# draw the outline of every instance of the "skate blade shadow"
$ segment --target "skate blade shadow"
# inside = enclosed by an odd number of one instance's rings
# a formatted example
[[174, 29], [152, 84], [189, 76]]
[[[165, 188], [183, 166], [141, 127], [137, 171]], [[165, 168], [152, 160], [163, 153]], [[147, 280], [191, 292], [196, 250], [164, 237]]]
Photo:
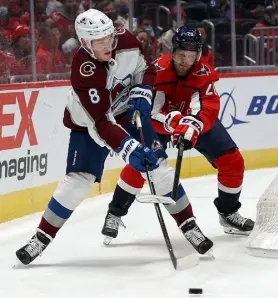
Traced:
[[226, 244], [233, 243], [235, 244], [240, 243], [246, 241], [248, 236], [246, 235], [227, 234], [226, 234], [222, 234], [224, 235], [220, 235], [212, 237], [211, 236], [211, 240], [215, 242], [217, 244], [222, 243]]
[[108, 247], [112, 248], [121, 247], [121, 248], [126, 247], [145, 247], [149, 248], [151, 247], [156, 248], [160, 248], [165, 249], [165, 242], [162, 240], [164, 239], [159, 239], [155, 240], [141, 240], [143, 241], [138, 240], [130, 242], [116, 242], [112, 240], [112, 241], [109, 245], [105, 245], [105, 247], [110, 248]]
[[[162, 265], [169, 263], [169, 268], [171, 268], [171, 262], [167, 250], [166, 246], [163, 240], [159, 240], [143, 241], [139, 241], [124, 243], [118, 243], [110, 244], [111, 248], [120, 247], [118, 248], [127, 247], [133, 247], [134, 249], [137, 247], [140, 254], [140, 247], [153, 248], [149, 252], [150, 256], [142, 255], [144, 256], [128, 256], [124, 255], [124, 251], [122, 256], [112, 256], [82, 259], [77, 259], [73, 260], [41, 264], [39, 263], [34, 263], [24, 267], [25, 269], [54, 268], [61, 268], [84, 269], [107, 269], [111, 268], [120, 267], [138, 268], [138, 266], [155, 265], [159, 264]], [[177, 258], [192, 254], [192, 252], [195, 250], [187, 244], [182, 238], [180, 241], [175, 241], [174, 252]], [[159, 253], [163, 252], [165, 254], [163, 256], [155, 255], [155, 251], [158, 251], [159, 248]]]
[[[105, 245], [105, 247], [110, 248], [138, 247], [144, 248], [145, 247], [149, 249], [153, 249], [157, 250], [158, 249], [165, 252], [167, 249], [166, 245], [163, 239], [157, 239], [155, 240], [145, 240], [139, 241], [139, 240], [131, 242], [125, 242], [119, 243], [121, 242], [114, 242], [112, 241], [109, 245]], [[178, 257], [189, 255], [195, 252], [194, 248], [184, 239], [173, 238], [171, 241], [175, 255]]]
[[56, 268], [81, 269], [109, 269], [115, 270], [116, 267], [120, 268], [121, 267], [131, 267], [138, 268], [138, 266], [161, 264], [166, 262], [170, 262], [169, 258], [165, 257], [159, 258], [153, 259], [155, 258], [143, 258], [137, 259], [134, 257], [122, 257], [108, 258], [86, 259], [79, 259], [67, 261], [49, 263], [45, 264], [31, 264], [23, 268], [26, 269], [34, 269], [49, 268], [53, 268], [58, 269]]

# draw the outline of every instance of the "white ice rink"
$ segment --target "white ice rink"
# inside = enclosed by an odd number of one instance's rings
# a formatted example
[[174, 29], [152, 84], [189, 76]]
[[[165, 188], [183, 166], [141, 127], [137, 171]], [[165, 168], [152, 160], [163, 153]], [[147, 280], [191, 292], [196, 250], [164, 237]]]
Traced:
[[[278, 276], [278, 260], [256, 258], [246, 254], [244, 248], [245, 237], [225, 235], [218, 223], [218, 217], [212, 200], [217, 196], [216, 176], [208, 176], [203, 178], [188, 179], [183, 182], [194, 208], [198, 223], [203, 230], [214, 242], [214, 250], [215, 260], [203, 258], [198, 266], [184, 271], [175, 271], [172, 267], [153, 205], [135, 203], [131, 208], [129, 213], [123, 220], [127, 228], [121, 229], [118, 237], [108, 249], [102, 243], [101, 230], [111, 194], [99, 196], [92, 200], [87, 200], [79, 207], [59, 233], [57, 237], [40, 258], [24, 269], [11, 269], [15, 262], [15, 251], [24, 244], [32, 236], [41, 217], [40, 213], [0, 225], [0, 298], [30, 298], [34, 297], [69, 298], [73, 297], [78, 298], [88, 297], [101, 298], [188, 298], [188, 287], [201, 287], [205, 291], [201, 297], [222, 298], [278, 298], [277, 280]], [[256, 201], [277, 173], [278, 168], [246, 172], [241, 199], [243, 205], [241, 213], [254, 219], [256, 212]], [[180, 256], [188, 254], [191, 249], [170, 216], [162, 210], [176, 254]]]

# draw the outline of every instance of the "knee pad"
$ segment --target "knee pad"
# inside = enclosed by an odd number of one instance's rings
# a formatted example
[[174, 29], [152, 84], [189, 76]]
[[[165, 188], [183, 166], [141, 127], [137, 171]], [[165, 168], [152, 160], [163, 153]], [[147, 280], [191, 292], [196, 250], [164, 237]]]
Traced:
[[95, 180], [95, 176], [91, 174], [87, 173], [76, 172], [71, 172], [65, 176], [63, 180], [59, 183], [53, 196], [57, 202], [58, 202], [63, 206], [70, 210], [74, 210], [88, 195]]
[[120, 177], [118, 181], [118, 185], [124, 190], [129, 193], [134, 195], [139, 194], [144, 184], [145, 180], [142, 176], [140, 172], [137, 171], [129, 165], [126, 165], [121, 172]]
[[223, 155], [213, 161], [218, 170], [218, 177], [219, 189], [225, 192], [234, 193], [240, 192], [243, 180], [244, 172], [244, 160], [238, 148], [235, 148], [228, 151]]

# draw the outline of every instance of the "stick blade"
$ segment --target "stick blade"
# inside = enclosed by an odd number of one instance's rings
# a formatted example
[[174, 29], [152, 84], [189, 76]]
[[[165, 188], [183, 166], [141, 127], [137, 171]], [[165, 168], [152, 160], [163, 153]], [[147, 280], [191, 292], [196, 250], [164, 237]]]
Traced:
[[136, 196], [136, 200], [141, 203], [155, 203], [167, 205], [172, 205], [172, 206], [176, 204], [176, 203], [173, 199], [169, 197], [156, 195], [148, 194], [140, 194]]
[[103, 241], [103, 244], [107, 246], [110, 244], [113, 238], [108, 236], [106, 236]]
[[185, 256], [181, 258], [178, 258], [177, 261], [176, 270], [180, 271], [188, 269], [195, 267], [199, 264], [200, 260], [200, 259], [199, 255], [194, 254], [190, 254], [192, 255]]

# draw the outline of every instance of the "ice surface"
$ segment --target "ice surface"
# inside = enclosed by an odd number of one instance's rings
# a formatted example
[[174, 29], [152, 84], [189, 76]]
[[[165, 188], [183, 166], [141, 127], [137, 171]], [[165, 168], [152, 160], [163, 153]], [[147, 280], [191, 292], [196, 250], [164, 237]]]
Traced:
[[[214, 250], [215, 260], [203, 258], [197, 267], [183, 271], [175, 271], [172, 267], [153, 206], [148, 204], [135, 203], [127, 216], [123, 220], [128, 229], [121, 229], [118, 237], [110, 247], [104, 247], [101, 230], [111, 194], [99, 196], [91, 200], [86, 200], [75, 212], [43, 255], [32, 264], [24, 269], [11, 269], [15, 262], [15, 251], [24, 244], [32, 236], [41, 217], [41, 213], [29, 216], [0, 225], [0, 298], [55, 297], [64, 298], [76, 297], [115, 298], [179, 298], [188, 297], [188, 287], [202, 287], [205, 293], [200, 297], [227, 298], [278, 298], [277, 280], [278, 272], [278, 260], [257, 258], [247, 255], [244, 248], [245, 237], [225, 235], [218, 223], [218, 216], [212, 201], [217, 196], [217, 184], [215, 176], [199, 177], [182, 181], [191, 199], [199, 225], [203, 230], [215, 243]], [[277, 168], [246, 172], [241, 199], [243, 203], [241, 214], [255, 218], [257, 200], [278, 171]], [[192, 251], [170, 216], [163, 210], [164, 217], [169, 231], [176, 255], [181, 256], [188, 254]]]

